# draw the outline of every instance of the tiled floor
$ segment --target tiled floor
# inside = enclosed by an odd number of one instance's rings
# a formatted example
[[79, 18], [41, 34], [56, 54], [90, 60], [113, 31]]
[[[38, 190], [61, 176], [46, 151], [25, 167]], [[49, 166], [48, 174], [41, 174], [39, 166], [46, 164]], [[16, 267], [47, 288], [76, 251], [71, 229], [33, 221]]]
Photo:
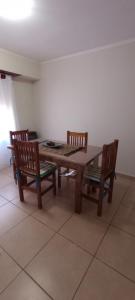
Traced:
[[13, 180], [11, 169], [9, 168], [4, 170], [0, 171], [0, 300], [95, 300], [131, 300], [135, 299], [135, 182], [125, 178], [119, 177], [115, 183], [112, 204], [104, 203], [103, 208], [103, 216], [100, 218], [96, 216], [96, 205], [86, 200], [83, 200], [83, 210], [82, 214], [78, 215], [74, 213], [74, 182], [65, 180], [62, 185], [61, 191], [58, 191], [55, 199], [51, 191], [43, 197], [43, 210], [37, 210], [37, 203], [35, 195], [29, 193], [25, 193], [25, 203], [20, 203], [18, 195], [18, 190]]

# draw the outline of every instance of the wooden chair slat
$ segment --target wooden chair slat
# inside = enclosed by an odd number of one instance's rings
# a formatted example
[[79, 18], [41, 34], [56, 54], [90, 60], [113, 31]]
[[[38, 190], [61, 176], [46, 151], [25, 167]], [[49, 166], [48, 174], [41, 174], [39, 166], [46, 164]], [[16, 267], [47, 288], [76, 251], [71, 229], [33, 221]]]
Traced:
[[[27, 130], [11, 131], [9, 132], [10, 136], [10, 141], [11, 145], [13, 145], [15, 141], [28, 141], [28, 135], [29, 133], [28, 129]], [[13, 169], [13, 173], [15, 182], [17, 183], [16, 176], [16, 166], [14, 158], [14, 154], [12, 150]]]
[[[85, 149], [86, 147], [87, 149], [88, 139], [88, 133], [86, 132], [75, 132], [67, 131], [67, 144], [75, 146], [79, 146]], [[61, 188], [61, 168], [58, 168], [58, 187]], [[69, 171], [69, 169], [68, 169], [64, 171], [64, 173]], [[73, 175], [72, 178], [74, 178]]]
[[[50, 163], [42, 162], [42, 166], [39, 158], [39, 146], [38, 142], [19, 141], [15, 141], [14, 146], [16, 164], [17, 172], [17, 178], [19, 190], [20, 200], [24, 202], [24, 197], [23, 190], [27, 189], [36, 193], [37, 193], [38, 207], [42, 209], [42, 201], [41, 196], [45, 193], [52, 188], [53, 188], [53, 192], [55, 196], [56, 192], [56, 177], [55, 173], [56, 169], [56, 166]], [[53, 183], [50, 186], [48, 190], [48, 188], [43, 191], [41, 189], [41, 181], [47, 179]], [[35, 183], [35, 188], [30, 186], [34, 181]], [[27, 178], [32, 178], [32, 182], [28, 182]], [[40, 172], [43, 170], [43, 173]], [[51, 180], [50, 176], [52, 176]]]
[[102, 206], [103, 198], [106, 193], [108, 193], [108, 202], [112, 202], [113, 185], [114, 183], [115, 171], [117, 155], [118, 145], [119, 140], [113, 140], [115, 141], [111, 143], [106, 145], [103, 145], [102, 160], [101, 167], [95, 167], [98, 168], [94, 170], [94, 165], [92, 166], [90, 171], [89, 167], [84, 175], [84, 186], [86, 183], [87, 187], [87, 194], [83, 192], [83, 196], [87, 198], [92, 199], [90, 193], [90, 187], [94, 188], [98, 188], [99, 190], [97, 202], [98, 206], [97, 211], [97, 215], [100, 216], [102, 215]]

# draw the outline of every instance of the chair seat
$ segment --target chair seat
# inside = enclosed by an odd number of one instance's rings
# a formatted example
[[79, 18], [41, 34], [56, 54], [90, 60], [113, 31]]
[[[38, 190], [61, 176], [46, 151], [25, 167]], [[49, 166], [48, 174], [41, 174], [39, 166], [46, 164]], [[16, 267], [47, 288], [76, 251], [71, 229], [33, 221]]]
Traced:
[[100, 182], [101, 176], [101, 167], [95, 166], [93, 165], [89, 165], [84, 174], [84, 179], [87, 179], [93, 181]]
[[[113, 186], [114, 184], [115, 170], [117, 154], [118, 146], [118, 140], [114, 140], [112, 143], [103, 145], [102, 158], [101, 167], [96, 166], [96, 164], [90, 165], [89, 165], [84, 174], [84, 185], [86, 184], [87, 186], [86, 193], [84, 188], [83, 196], [98, 204], [97, 213], [98, 217], [102, 215], [102, 207], [103, 199], [108, 193], [108, 202], [111, 203], [112, 201]], [[90, 196], [91, 188], [92, 186], [92, 192], [95, 192], [94, 188], [98, 188], [98, 193], [96, 193], [96, 199], [91, 194]]]
[[[56, 170], [56, 165], [54, 164], [52, 164], [48, 162], [40, 162], [40, 178], [44, 178], [43, 177], [51, 175], [53, 172], [54, 171]], [[23, 173], [24, 171], [26, 175], [29, 176], [29, 175], [32, 176], [36, 176], [35, 172], [30, 170], [27, 170], [24, 166], [23, 168]]]
[[[42, 196], [46, 193], [52, 189], [53, 189], [53, 193], [55, 197], [56, 193], [56, 165], [47, 161], [44, 161], [40, 160], [39, 151], [39, 145], [38, 141], [33, 142], [27, 141], [15, 141], [14, 146], [15, 155], [17, 172], [17, 178], [20, 200], [20, 201], [24, 202], [24, 195], [23, 191], [25, 190], [29, 190], [37, 194], [38, 208], [41, 209], [42, 207]], [[47, 185], [41, 185], [42, 180], [47, 180], [51, 184]], [[29, 179], [32, 178], [32, 180]]]
[[[101, 167], [97, 167], [93, 165], [92, 165], [90, 166], [89, 166], [85, 174], [84, 175], [84, 180], [86, 180], [94, 182], [97, 184], [99, 184], [101, 179]], [[104, 183], [104, 189], [107, 189], [105, 190], [109, 189], [109, 184], [106, 180]]]
[[56, 170], [56, 166], [55, 165], [48, 162], [40, 162], [40, 177], [48, 176], [48, 175], [52, 174], [53, 171]]

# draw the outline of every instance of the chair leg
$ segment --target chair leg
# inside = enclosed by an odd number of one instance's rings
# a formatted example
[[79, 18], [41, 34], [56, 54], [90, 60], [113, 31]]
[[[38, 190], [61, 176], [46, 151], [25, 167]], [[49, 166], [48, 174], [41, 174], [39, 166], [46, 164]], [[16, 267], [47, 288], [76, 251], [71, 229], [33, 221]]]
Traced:
[[87, 193], [89, 196], [90, 192], [90, 184], [87, 184]]
[[37, 189], [37, 193], [38, 207], [40, 209], [42, 209], [42, 203], [41, 190], [41, 183], [40, 179], [37, 179], [36, 181]]
[[96, 187], [94, 186], [92, 186], [92, 192], [95, 193], [96, 193]]
[[22, 179], [20, 175], [18, 177], [18, 185], [19, 193], [20, 201], [23, 202], [24, 202], [24, 196], [22, 186]]
[[113, 185], [114, 185], [114, 176], [113, 174], [110, 178], [109, 190], [108, 197], [108, 203], [111, 203], [112, 201]]
[[56, 194], [56, 173], [55, 172], [52, 174], [53, 178], [53, 193], [55, 197]]
[[15, 183], [17, 184], [17, 179], [16, 170], [16, 166], [14, 162], [13, 163], [13, 174]]
[[61, 186], [61, 175], [60, 177], [61, 172], [61, 168], [59, 166], [58, 169], [58, 187], [60, 190]]
[[102, 203], [103, 199], [104, 187], [104, 183], [100, 188], [99, 195], [98, 206], [97, 210], [97, 214], [98, 216], [102, 216]]
[[[69, 173], [70, 171], [70, 169], [68, 167], [66, 170], [66, 173]], [[70, 177], [70, 176], [67, 176], [67, 180], [69, 183]]]

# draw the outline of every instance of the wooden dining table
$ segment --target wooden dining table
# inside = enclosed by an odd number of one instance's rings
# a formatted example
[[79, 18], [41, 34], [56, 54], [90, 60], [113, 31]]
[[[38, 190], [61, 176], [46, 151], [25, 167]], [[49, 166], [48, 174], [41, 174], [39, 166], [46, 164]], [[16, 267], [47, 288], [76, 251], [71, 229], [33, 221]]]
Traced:
[[[47, 147], [44, 147], [44, 142], [40, 141], [39, 144], [39, 149], [40, 159], [49, 161], [57, 164], [58, 167], [64, 167], [68, 169], [72, 169], [76, 171], [75, 182], [75, 212], [79, 214], [81, 213], [82, 207], [82, 193], [83, 177], [84, 171], [88, 164], [92, 162], [97, 158], [97, 160], [99, 156], [102, 152], [102, 148], [100, 147], [89, 145], [85, 149], [81, 149], [76, 147], [72, 147], [70, 152], [66, 154], [67, 153], [61, 153], [61, 151], [53, 151]], [[66, 144], [62, 144], [65, 145], [66, 147]]]
[[[37, 140], [33, 140], [30, 142], [37, 141], [38, 141], [39, 145], [39, 155], [41, 160], [47, 160], [54, 163], [59, 167], [64, 167], [68, 169], [72, 169], [76, 171], [75, 182], [75, 192], [74, 196], [75, 200], [75, 212], [79, 214], [81, 213], [82, 207], [82, 193], [83, 177], [84, 171], [88, 164], [89, 164], [97, 159], [102, 152], [102, 148], [100, 147], [89, 145], [85, 148], [78, 147], [74, 146], [69, 147], [66, 143], [62, 143], [63, 147], [57, 148], [59, 149], [46, 147], [44, 145], [46, 140], [44, 139], [35, 139]], [[7, 149], [13, 150], [13, 145], [9, 145]]]

